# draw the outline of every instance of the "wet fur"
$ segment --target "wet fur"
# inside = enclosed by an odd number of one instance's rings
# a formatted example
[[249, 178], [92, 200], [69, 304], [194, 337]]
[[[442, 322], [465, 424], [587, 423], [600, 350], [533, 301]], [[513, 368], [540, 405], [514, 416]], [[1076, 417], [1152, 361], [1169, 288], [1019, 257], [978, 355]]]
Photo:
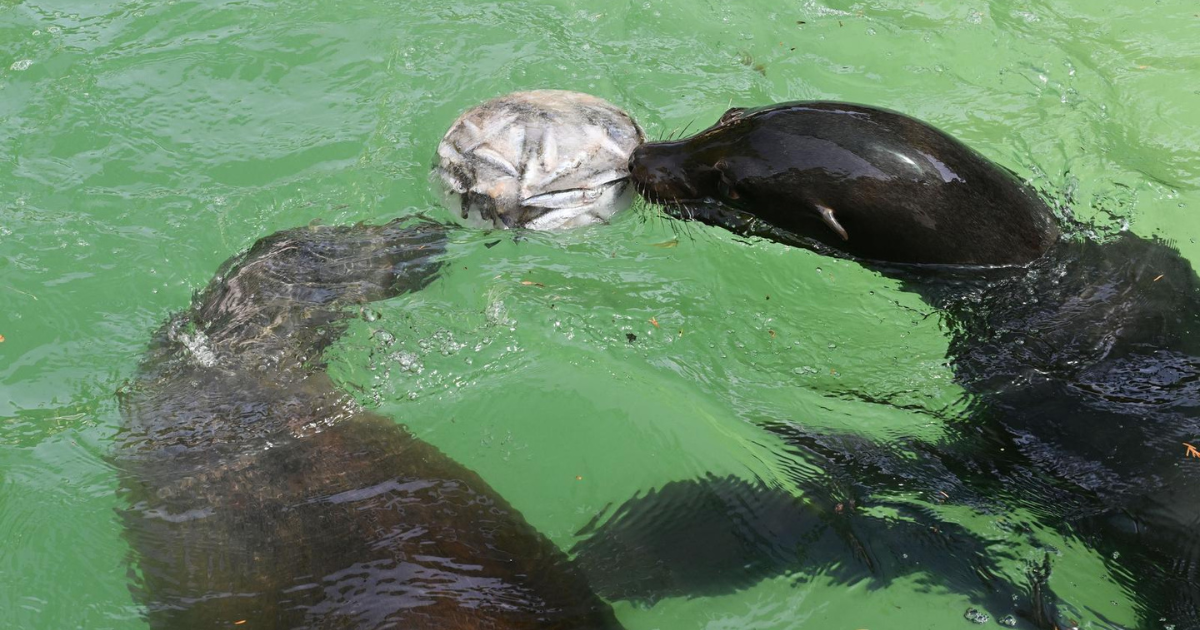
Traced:
[[126, 425], [116, 459], [122, 471], [126, 534], [134, 551], [136, 593], [154, 628], [269, 627], [308, 628], [619, 628], [609, 606], [597, 598], [562, 553], [476, 475], [392, 421], [362, 409], [331, 384], [320, 357], [361, 304], [422, 288], [436, 273], [445, 238], [439, 225], [395, 223], [382, 226], [300, 228], [272, 235], [228, 263], [188, 310], [159, 330], [136, 381], [121, 396]]

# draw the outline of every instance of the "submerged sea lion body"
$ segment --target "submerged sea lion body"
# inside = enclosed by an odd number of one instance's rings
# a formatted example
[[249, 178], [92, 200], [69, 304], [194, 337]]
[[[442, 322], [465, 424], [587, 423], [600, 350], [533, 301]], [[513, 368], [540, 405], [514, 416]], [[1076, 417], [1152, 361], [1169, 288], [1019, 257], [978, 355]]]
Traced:
[[389, 420], [362, 409], [332, 386], [319, 355], [337, 336], [353, 306], [423, 287], [436, 272], [444, 238], [440, 226], [396, 223], [376, 227], [295, 229], [260, 240], [249, 252], [230, 261], [187, 312], [171, 320], [157, 335], [136, 382], [121, 398], [126, 425], [118, 453], [124, 493], [130, 504], [124, 518], [139, 577], [136, 589], [154, 628], [234, 627], [474, 629], [479, 628], [619, 628], [609, 606], [598, 598], [558, 548], [538, 533], [480, 477]]
[[[1168, 244], [1124, 233], [1108, 242], [1065, 241], [1017, 275], [988, 281], [977, 289], [940, 300], [952, 334], [949, 352], [958, 382], [978, 400], [971, 418], [961, 424], [957, 456], [984, 470], [994, 483], [1020, 489], [1011, 499], [1029, 506], [1046, 522], [1088, 542], [1134, 595], [1144, 627], [1172, 623], [1176, 629], [1200, 630], [1200, 459], [1189, 458], [1187, 445], [1200, 443], [1200, 280], [1191, 264]], [[908, 281], [919, 292], [939, 281], [930, 277], [922, 285]]]
[[829, 102], [794, 102], [752, 109], [731, 109], [712, 127], [684, 140], [644, 144], [634, 152], [629, 167], [638, 190], [651, 201], [687, 208], [683, 213], [745, 233], [798, 244], [811, 244], [865, 260], [902, 263], [970, 265], [1007, 265], [1027, 263], [1041, 255], [1059, 236], [1052, 213], [1035, 193], [1008, 172], [953, 138], [923, 122], [892, 111], [858, 105]]

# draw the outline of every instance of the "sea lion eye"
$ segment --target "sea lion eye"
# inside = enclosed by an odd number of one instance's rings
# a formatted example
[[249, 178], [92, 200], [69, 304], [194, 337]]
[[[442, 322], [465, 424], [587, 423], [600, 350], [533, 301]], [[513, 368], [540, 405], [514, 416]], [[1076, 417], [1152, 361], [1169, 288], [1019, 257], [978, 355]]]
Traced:
[[720, 195], [724, 198], [732, 200], [736, 200], [741, 197], [737, 190], [735, 181], [727, 174], [727, 164], [723, 159], [714, 164], [714, 169], [717, 174], [717, 189]]
[[718, 184], [718, 192], [725, 198], [731, 200], [736, 200], [740, 198], [740, 195], [737, 191], [734, 184], [727, 178], [722, 176]]

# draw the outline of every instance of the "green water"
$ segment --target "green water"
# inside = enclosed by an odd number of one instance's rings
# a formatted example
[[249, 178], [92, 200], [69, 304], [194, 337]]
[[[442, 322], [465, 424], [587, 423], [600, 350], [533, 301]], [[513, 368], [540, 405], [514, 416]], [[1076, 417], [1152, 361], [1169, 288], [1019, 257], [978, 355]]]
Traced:
[[[1194, 261], [1200, 252], [1200, 4], [1182, 1], [795, 1], [473, 2], [69, 2], [0, 0], [0, 402], [0, 628], [142, 628], [131, 593], [109, 449], [121, 422], [114, 393], [133, 373], [151, 332], [211, 277], [220, 262], [274, 230], [309, 223], [379, 222], [418, 211], [445, 218], [426, 179], [435, 143], [459, 110], [515, 89], [550, 87], [594, 92], [627, 109], [656, 137], [710, 123], [729, 106], [826, 97], [891, 107], [932, 122], [1021, 174], [1101, 232], [1122, 229], [1171, 239]], [[787, 454], [757, 423], [778, 418], [888, 440], [939, 437], [942, 419], [965, 404], [945, 362], [946, 335], [936, 315], [895, 283], [856, 265], [769, 243], [744, 243], [717, 229], [675, 223], [643, 208], [600, 228], [522, 237], [456, 232], [453, 263], [428, 290], [374, 306], [333, 351], [333, 372], [347, 388], [481, 474], [538, 528], [565, 549], [596, 511], [651, 488], [713, 472], [786, 487]], [[969, 599], [907, 578], [878, 589], [801, 574], [774, 578], [733, 594], [615, 607], [628, 628], [958, 628]], [[1091, 550], [1041, 531], [1042, 542], [1058, 549], [1051, 586], [1070, 605], [1132, 625], [1131, 601]], [[967, 526], [1010, 556], [1003, 569], [1015, 580], [1043, 551], [1012, 531], [1023, 515], [979, 515], [950, 501], [929, 508]]]

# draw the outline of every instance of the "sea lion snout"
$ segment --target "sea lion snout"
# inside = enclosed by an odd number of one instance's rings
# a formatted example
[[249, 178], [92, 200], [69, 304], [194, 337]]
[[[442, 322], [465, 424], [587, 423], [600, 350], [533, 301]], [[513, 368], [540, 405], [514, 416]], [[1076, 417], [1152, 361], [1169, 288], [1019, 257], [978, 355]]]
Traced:
[[679, 158], [686, 153], [677, 150], [674, 143], [641, 144], [634, 150], [629, 161], [629, 173], [639, 193], [653, 203], [664, 203], [668, 204], [699, 200], [704, 196], [693, 183], [697, 181], [696, 176], [689, 176], [685, 167]]

